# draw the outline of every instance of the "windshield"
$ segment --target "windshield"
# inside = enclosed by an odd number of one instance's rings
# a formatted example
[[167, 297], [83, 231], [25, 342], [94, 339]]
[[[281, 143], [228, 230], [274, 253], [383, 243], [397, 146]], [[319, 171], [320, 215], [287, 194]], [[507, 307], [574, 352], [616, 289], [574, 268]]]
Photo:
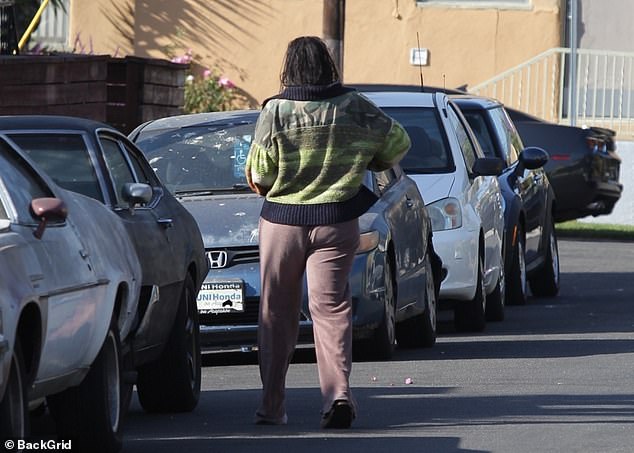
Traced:
[[434, 108], [408, 107], [384, 107], [383, 110], [402, 125], [407, 131], [413, 144], [400, 164], [406, 173], [448, 173], [454, 171], [454, 165], [446, 143], [445, 135], [442, 131], [440, 120]]
[[184, 193], [234, 191], [248, 190], [245, 174], [245, 165], [251, 142], [255, 124], [242, 122], [234, 124], [229, 123], [206, 125], [199, 125], [177, 129], [154, 131], [145, 135], [141, 133], [136, 143], [146, 156], [150, 164], [165, 186], [173, 193]]

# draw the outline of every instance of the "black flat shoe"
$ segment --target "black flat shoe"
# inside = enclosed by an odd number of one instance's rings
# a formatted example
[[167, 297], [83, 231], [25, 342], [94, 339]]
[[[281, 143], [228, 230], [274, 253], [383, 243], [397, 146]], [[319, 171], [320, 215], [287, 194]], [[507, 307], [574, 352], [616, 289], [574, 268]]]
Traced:
[[333, 404], [331, 410], [324, 414], [323, 414], [321, 422], [321, 428], [326, 429], [346, 429], [350, 428], [351, 424], [355, 417], [354, 409], [348, 401], [344, 400], [336, 400]]

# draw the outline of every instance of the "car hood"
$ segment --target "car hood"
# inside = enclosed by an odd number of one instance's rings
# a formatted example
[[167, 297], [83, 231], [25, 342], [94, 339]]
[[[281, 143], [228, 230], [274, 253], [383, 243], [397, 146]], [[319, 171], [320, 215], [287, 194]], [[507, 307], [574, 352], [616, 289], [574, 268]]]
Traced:
[[264, 198], [255, 194], [233, 194], [229, 195], [222, 195], [187, 197], [180, 200], [185, 208], [193, 215], [197, 222], [202, 236], [205, 248], [232, 247], [239, 246], [258, 245], [258, 225], [260, 212]]
[[[184, 207], [193, 215], [200, 229], [205, 249], [255, 245], [259, 244], [258, 226], [260, 213], [264, 198], [255, 194], [233, 195], [220, 195], [188, 197], [180, 199]], [[371, 209], [359, 218], [360, 232], [372, 230], [378, 214], [374, 205]]]
[[416, 184], [424, 200], [426, 205], [448, 197], [455, 181], [455, 176], [451, 174], [408, 174], [408, 175]]

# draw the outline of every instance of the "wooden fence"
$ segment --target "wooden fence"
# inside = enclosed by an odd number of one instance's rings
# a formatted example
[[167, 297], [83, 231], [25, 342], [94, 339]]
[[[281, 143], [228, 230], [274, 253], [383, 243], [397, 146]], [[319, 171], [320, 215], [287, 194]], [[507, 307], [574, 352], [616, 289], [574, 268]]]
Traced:
[[76, 116], [102, 121], [115, 127], [126, 134], [139, 124], [149, 120], [182, 113], [187, 66], [162, 60], [133, 57], [115, 58], [107, 56], [66, 55], [62, 56], [0, 56], [0, 115], [29, 114], [50, 114]]

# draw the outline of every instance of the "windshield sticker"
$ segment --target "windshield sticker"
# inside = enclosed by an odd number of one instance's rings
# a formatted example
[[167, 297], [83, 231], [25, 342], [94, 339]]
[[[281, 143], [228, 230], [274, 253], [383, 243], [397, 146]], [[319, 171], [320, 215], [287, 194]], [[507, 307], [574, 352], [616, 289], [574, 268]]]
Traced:
[[234, 141], [233, 156], [233, 173], [236, 178], [245, 178], [245, 166], [250, 146], [251, 140], [251, 135], [243, 135], [242, 137], [238, 138]]

